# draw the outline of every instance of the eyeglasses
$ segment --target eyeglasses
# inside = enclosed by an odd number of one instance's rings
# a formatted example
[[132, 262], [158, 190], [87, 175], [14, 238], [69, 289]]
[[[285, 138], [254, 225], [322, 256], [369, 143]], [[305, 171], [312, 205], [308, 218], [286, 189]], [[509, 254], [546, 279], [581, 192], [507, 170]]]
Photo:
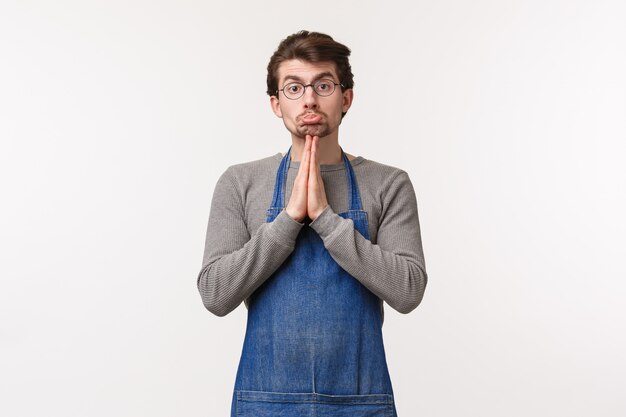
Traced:
[[306, 87], [312, 87], [314, 92], [318, 95], [323, 97], [332, 95], [334, 92], [337, 85], [341, 85], [342, 89], [346, 87], [342, 84], [338, 83], [328, 79], [320, 79], [314, 83], [305, 85], [298, 82], [292, 82], [286, 85], [281, 89], [277, 90], [277, 95], [279, 91], [283, 91], [283, 93], [288, 99], [295, 100], [303, 96], [306, 89]]

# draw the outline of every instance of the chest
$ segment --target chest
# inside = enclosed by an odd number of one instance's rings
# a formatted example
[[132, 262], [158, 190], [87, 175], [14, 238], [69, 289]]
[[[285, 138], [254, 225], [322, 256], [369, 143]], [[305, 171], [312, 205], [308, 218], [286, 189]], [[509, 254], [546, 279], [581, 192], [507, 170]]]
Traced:
[[[258, 178], [246, 186], [243, 203], [245, 222], [251, 237], [266, 220], [266, 210], [271, 205], [275, 182], [275, 175], [268, 175], [262, 178]], [[329, 204], [335, 213], [341, 213], [347, 211], [349, 206], [348, 184], [346, 174], [344, 170], [321, 172], [324, 183], [326, 196]], [[378, 190], [371, 189], [363, 184], [358, 184], [363, 208], [367, 213], [370, 241], [375, 244], [382, 210], [382, 206]], [[285, 187], [285, 201], [287, 205], [292, 192], [297, 170], [291, 168], [287, 175]]]

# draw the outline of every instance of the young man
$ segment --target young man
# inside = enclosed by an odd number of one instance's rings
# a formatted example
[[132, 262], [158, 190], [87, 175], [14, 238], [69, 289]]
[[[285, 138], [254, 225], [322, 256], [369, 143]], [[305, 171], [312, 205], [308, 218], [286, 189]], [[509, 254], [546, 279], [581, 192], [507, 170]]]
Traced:
[[203, 263], [197, 282], [205, 307], [212, 313], [223, 317], [244, 301], [248, 309], [247, 329], [232, 399], [232, 416], [396, 416], [395, 403], [382, 340], [383, 300], [400, 313], [409, 313], [420, 304], [427, 282], [415, 193], [406, 171], [343, 152], [338, 142], [339, 127], [353, 100], [353, 77], [348, 59], [351, 50], [325, 34], [302, 31], [283, 40], [268, 64], [267, 90], [273, 112], [282, 119], [291, 136], [291, 146], [286, 153], [228, 167], [215, 186], [209, 219]]

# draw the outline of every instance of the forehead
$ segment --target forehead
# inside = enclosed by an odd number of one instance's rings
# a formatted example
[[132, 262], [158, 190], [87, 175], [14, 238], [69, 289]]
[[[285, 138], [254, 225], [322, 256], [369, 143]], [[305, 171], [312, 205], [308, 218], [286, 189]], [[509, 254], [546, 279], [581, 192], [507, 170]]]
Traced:
[[318, 74], [328, 73], [332, 74], [333, 79], [338, 79], [335, 63], [331, 61], [325, 62], [318, 62], [314, 63], [295, 59], [283, 61], [278, 68], [278, 77], [280, 84], [289, 76], [298, 78], [306, 82], [311, 82]]

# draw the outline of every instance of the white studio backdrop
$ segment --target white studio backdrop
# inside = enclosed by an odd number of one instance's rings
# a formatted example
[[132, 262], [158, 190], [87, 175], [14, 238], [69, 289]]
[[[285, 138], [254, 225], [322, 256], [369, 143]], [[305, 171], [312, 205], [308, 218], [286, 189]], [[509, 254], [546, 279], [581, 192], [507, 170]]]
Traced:
[[356, 100], [341, 128], [340, 141], [345, 151], [407, 170], [416, 190], [429, 283], [421, 306], [405, 316], [387, 306], [383, 331], [399, 417], [622, 416], [626, 414], [625, 268], [626, 157], [626, 7], [623, 1], [531, 1], [347, 2], [75, 1], [1, 1], [0, 6], [0, 176], [2, 195], [0, 218], [0, 416], [110, 417], [227, 416], [245, 329], [245, 305], [221, 319], [205, 311], [196, 288], [212, 194], [216, 180], [228, 166], [286, 151], [291, 141], [280, 120], [271, 113], [265, 91], [266, 64], [281, 39], [300, 29], [323, 31], [351, 48]]

